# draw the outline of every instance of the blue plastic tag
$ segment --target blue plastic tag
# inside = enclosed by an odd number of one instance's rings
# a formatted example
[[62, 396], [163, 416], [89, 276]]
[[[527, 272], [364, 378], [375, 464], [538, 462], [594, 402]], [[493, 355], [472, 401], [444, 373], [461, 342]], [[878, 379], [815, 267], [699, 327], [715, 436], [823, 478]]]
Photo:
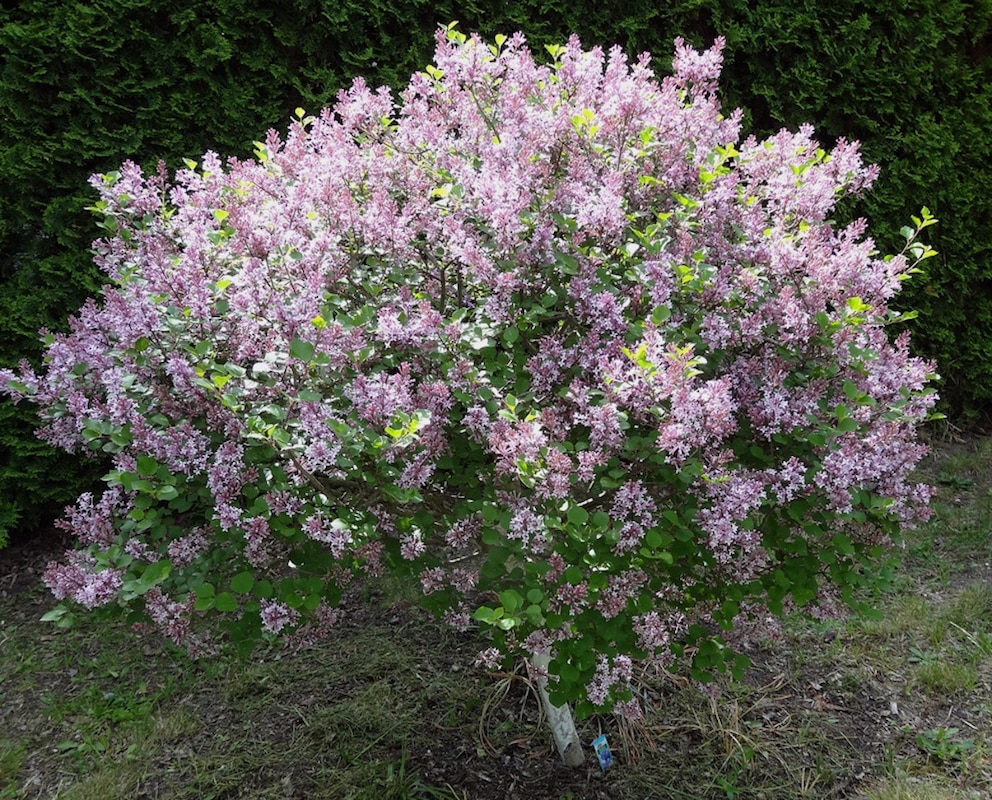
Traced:
[[591, 742], [599, 761], [601, 767], [604, 771], [614, 764], [613, 756], [607, 741], [605, 734], [602, 734]]

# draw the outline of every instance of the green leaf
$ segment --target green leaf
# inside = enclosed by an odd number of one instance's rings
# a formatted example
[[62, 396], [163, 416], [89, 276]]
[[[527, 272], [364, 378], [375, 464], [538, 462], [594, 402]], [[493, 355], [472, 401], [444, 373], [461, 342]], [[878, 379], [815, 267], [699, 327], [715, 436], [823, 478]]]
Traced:
[[194, 611], [206, 611], [214, 609], [215, 599], [212, 595], [210, 596], [200, 597], [194, 602]]
[[505, 610], [512, 613], [522, 608], [525, 602], [522, 597], [515, 589], [508, 589], [498, 594], [501, 604]]
[[573, 505], [568, 509], [567, 516], [569, 522], [576, 525], [583, 526], [589, 521], [590, 515], [582, 506], [577, 505]]
[[609, 526], [610, 522], [609, 514], [603, 511], [596, 511], [591, 518], [591, 523], [592, 527], [598, 530], [604, 530]]
[[669, 319], [671, 315], [671, 308], [667, 306], [657, 306], [652, 313], [652, 322], [656, 325], [661, 325]]
[[171, 574], [172, 564], [168, 559], [163, 559], [147, 565], [141, 576], [141, 582], [149, 588], [154, 585], [164, 580]]
[[561, 272], [567, 275], [576, 275], [579, 271], [579, 263], [577, 259], [572, 256], [561, 253], [555, 253], [555, 260]]
[[290, 355], [294, 358], [306, 362], [312, 361], [315, 351], [314, 344], [297, 338], [290, 343]]
[[843, 555], [852, 555], [856, 552], [854, 546], [850, 538], [844, 534], [838, 533], [832, 538], [831, 543], [835, 551]]
[[253, 573], [246, 570], [236, 575], [231, 581], [231, 590], [238, 594], [244, 594], [250, 591], [254, 585], [255, 581]]
[[44, 614], [41, 618], [41, 622], [58, 622], [68, 613], [68, 609], [62, 606], [57, 606], [57, 607]]
[[851, 417], [845, 417], [839, 421], [837, 426], [837, 430], [842, 433], [849, 433], [857, 431], [859, 426], [857, 420]]
[[224, 612], [231, 612], [237, 610], [238, 606], [238, 602], [235, 596], [227, 591], [218, 595], [214, 599], [214, 607], [218, 610]]
[[488, 624], [494, 624], [503, 617], [504, 612], [504, 608], [490, 608], [486, 606], [481, 606], [474, 612], [473, 617], [476, 621]]
[[166, 484], [158, 488], [155, 492], [155, 496], [159, 499], [166, 501], [172, 500], [178, 497], [179, 493], [176, 487], [170, 484]]

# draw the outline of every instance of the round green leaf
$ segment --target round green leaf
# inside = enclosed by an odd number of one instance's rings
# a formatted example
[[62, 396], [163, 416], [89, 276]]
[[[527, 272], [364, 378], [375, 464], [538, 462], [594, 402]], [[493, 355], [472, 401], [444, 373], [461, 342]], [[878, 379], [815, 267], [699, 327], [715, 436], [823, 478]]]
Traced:
[[214, 599], [214, 607], [218, 610], [224, 612], [229, 612], [237, 610], [238, 606], [238, 602], [235, 596], [227, 591], [218, 595]]
[[252, 588], [255, 582], [253, 573], [249, 571], [243, 571], [235, 576], [231, 581], [231, 590], [236, 593], [241, 594], [249, 592]]
[[581, 506], [573, 505], [568, 509], [567, 516], [570, 523], [577, 525], [585, 525], [589, 520], [590, 514]]

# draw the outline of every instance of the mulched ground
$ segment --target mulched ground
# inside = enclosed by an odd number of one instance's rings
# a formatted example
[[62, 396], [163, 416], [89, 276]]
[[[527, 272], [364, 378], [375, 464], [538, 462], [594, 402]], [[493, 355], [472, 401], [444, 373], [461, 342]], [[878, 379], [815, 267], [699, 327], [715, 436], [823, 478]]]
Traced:
[[[980, 730], [987, 720], [965, 702], [949, 705], [946, 698], [931, 698], [921, 691], [906, 692], [904, 675], [875, 671], [857, 683], [797, 662], [795, 652], [768, 650], [751, 654], [755, 664], [745, 679], [750, 689], [739, 704], [720, 704], [729, 716], [735, 709], [767, 735], [781, 727], [784, 747], [804, 719], [833, 739], [830, 748], [847, 752], [850, 758], [819, 785], [820, 797], [853, 797], [866, 779], [883, 771], [886, 761], [920, 756], [912, 733], [951, 726], [966, 732]], [[625, 768], [621, 752], [617, 768], [604, 775], [589, 752], [589, 767], [573, 770], [563, 767], [544, 736], [533, 735], [508, 743], [504, 741], [485, 752], [477, 731], [459, 727], [446, 728], [442, 720], [424, 719], [425, 735], [420, 741], [394, 742], [397, 759], [404, 751], [410, 771], [430, 787], [448, 787], [470, 800], [560, 800], [608, 800], [619, 796]], [[37, 620], [44, 609], [38, 598], [40, 578], [48, 561], [59, 558], [70, 542], [63, 533], [54, 532], [14, 543], [0, 551], [0, 611], [8, 615], [0, 621], [0, 643], [5, 623], [16, 626]], [[506, 696], [488, 713], [497, 724], [502, 713], [508, 724], [536, 725], [537, 705], [527, 698], [528, 689], [523, 681], [512, 682]], [[704, 734], [678, 723], [665, 732], [661, 746], [650, 757], [667, 756], [688, 765], [706, 743]], [[306, 798], [314, 780], [306, 765], [285, 761], [283, 777], [261, 772], [258, 780], [271, 787], [274, 781], [284, 781], [283, 799]], [[212, 719], [211, 730], [247, 724], [228, 703], [218, 703], [216, 693], [206, 692], [191, 698], [201, 719]], [[419, 635], [416, 610], [391, 608], [371, 612], [365, 607], [366, 616], [345, 624], [370, 624], [408, 628], [407, 635]], [[133, 800], [167, 797], [182, 786], [183, 774], [174, 764], [163, 764], [160, 773], [151, 776]], [[968, 571], [954, 574], [943, 591], [952, 592], [965, 585], [986, 582], [992, 586], [992, 565], [977, 563]], [[465, 646], [437, 656], [440, 668], [469, 663], [477, 643], [466, 638]], [[195, 738], [175, 750], [177, 762], [199, 746]], [[65, 757], [51, 755], [32, 762], [37, 772]], [[822, 755], [814, 750], [794, 754], [813, 766]], [[217, 799], [253, 796], [247, 786], [244, 793], [218, 795]], [[19, 732], [8, 729], [0, 738], [20, 738]], [[819, 640], [810, 632], [809, 647], [819, 647]], [[37, 796], [43, 798], [45, 789], [39, 782]], [[668, 796], [659, 787], [657, 797]]]
[[[588, 768], [567, 769], [543, 737], [530, 737], [499, 748], [499, 752], [479, 753], [476, 733], [459, 728], [448, 729], [437, 720], [425, 720], [425, 738], [416, 742], [395, 742], [397, 759], [405, 749], [408, 769], [427, 787], [449, 787], [471, 800], [558, 800], [563, 797], [590, 800], [608, 800], [616, 796], [591, 752]], [[49, 627], [37, 622], [50, 600], [40, 589], [41, 577], [49, 561], [58, 560], [72, 543], [71, 538], [56, 529], [33, 537], [17, 539], [0, 552], [0, 615], [0, 641], [5, 626], [37, 625], [40, 631]], [[221, 731], [246, 722], [226, 703], [217, 703], [216, 692], [206, 691], [190, 699], [201, 721], [210, 720], [204, 731]], [[369, 612], [367, 605], [358, 615], [348, 614], [345, 625], [380, 625], [393, 628], [416, 627], [416, 609], [390, 608]], [[181, 787], [182, 771], [163, 763], [162, 774], [150, 776], [132, 800], [166, 797]], [[281, 779], [286, 800], [306, 798], [313, 779], [306, 764], [290, 764]], [[28, 759], [38, 777], [27, 782], [37, 786], [37, 797], [45, 796], [44, 773], [64, 755], [38, 753]], [[443, 653], [435, 666], [443, 670], [445, 661], [469, 666], [479, 644], [466, 639], [464, 651]], [[526, 686], [519, 680], [500, 702], [515, 715], [528, 703]], [[73, 669], [47, 680], [46, 689], [54, 694], [79, 691], [72, 683]], [[0, 737], [14, 740], [59, 735], [56, 725], [50, 731], [6, 729]], [[175, 750], [177, 760], [210, 743], [193, 739]], [[18, 716], [24, 721], [38, 718], [37, 709], [23, 709]], [[273, 776], [259, 774], [260, 787], [273, 781]], [[536, 724], [537, 709], [531, 702], [532, 720]], [[252, 797], [252, 788], [245, 787], [246, 794], [237, 796]], [[492, 714], [500, 716], [499, 707]]]

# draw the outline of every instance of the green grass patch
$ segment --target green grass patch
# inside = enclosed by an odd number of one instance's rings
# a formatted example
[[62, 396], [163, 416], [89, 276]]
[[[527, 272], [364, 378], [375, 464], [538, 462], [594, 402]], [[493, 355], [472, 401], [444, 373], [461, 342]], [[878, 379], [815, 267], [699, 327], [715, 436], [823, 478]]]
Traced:
[[27, 747], [25, 743], [2, 739], [0, 743], [0, 798], [13, 796], [11, 786], [20, 772], [25, 760], [27, 752]]
[[936, 661], [931, 663], [921, 664], [915, 671], [915, 680], [927, 691], [933, 694], [951, 695], [960, 693], [973, 691], [977, 686], [978, 678], [976, 670], [970, 665], [952, 662]]
[[954, 785], [945, 779], [937, 778], [923, 778], [912, 776], [900, 776], [876, 779], [856, 796], [861, 800], [970, 800], [974, 796], [959, 791]]

